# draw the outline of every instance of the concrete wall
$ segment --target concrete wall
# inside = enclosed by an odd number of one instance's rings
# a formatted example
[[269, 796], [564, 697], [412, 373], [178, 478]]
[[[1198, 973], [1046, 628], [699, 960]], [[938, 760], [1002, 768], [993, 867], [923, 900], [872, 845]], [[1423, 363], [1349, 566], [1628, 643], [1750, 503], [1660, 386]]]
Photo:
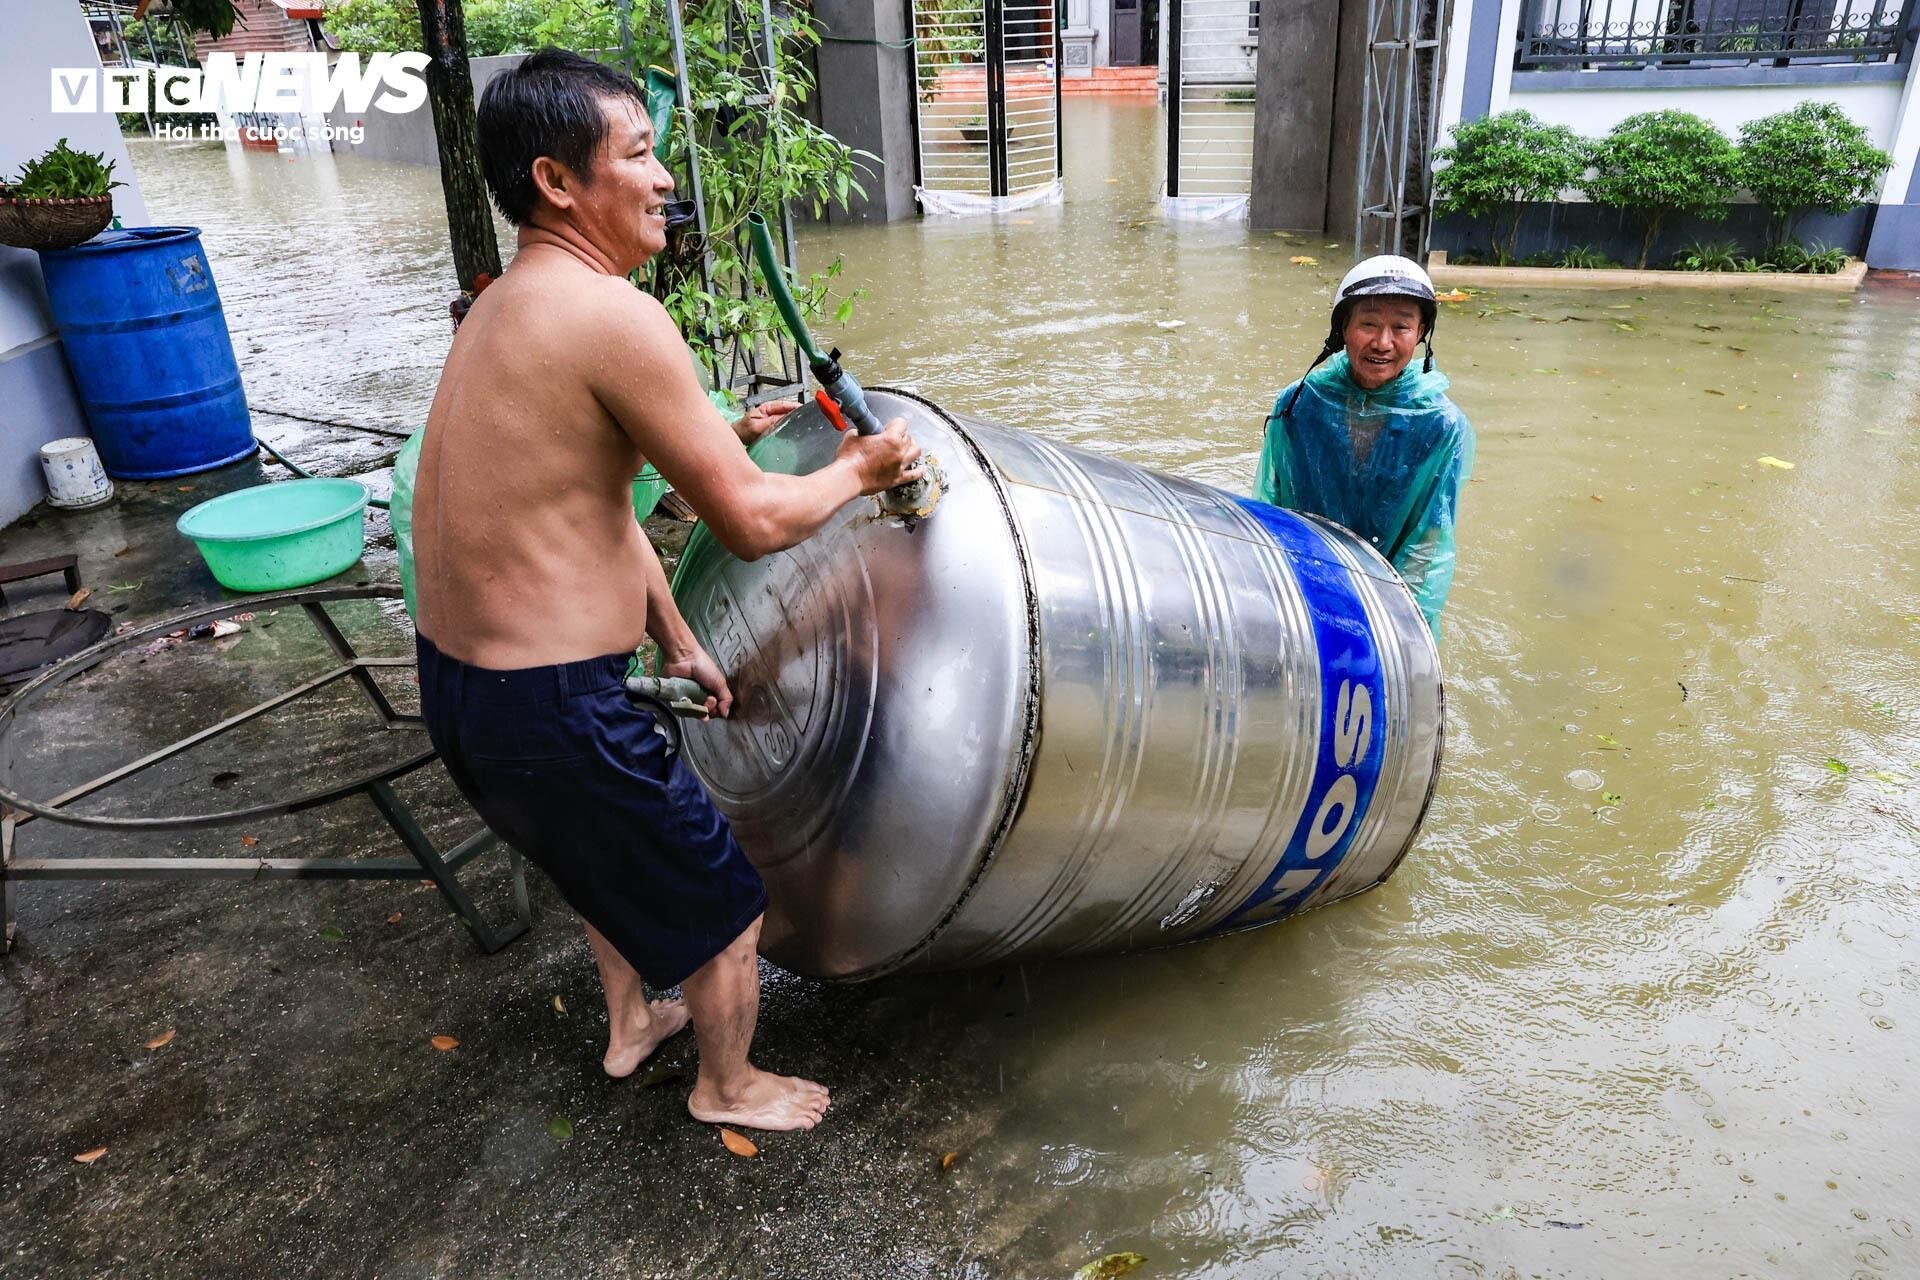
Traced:
[[1691, 112], [1713, 122], [1731, 137], [1737, 137], [1740, 127], [1753, 119], [1789, 109], [1808, 99], [1836, 103], [1857, 123], [1865, 127], [1878, 147], [1891, 147], [1904, 87], [1901, 83], [1780, 84], [1766, 85], [1605, 88], [1605, 72], [1582, 73], [1597, 85], [1593, 89], [1528, 90], [1529, 72], [1513, 75], [1507, 109], [1525, 109], [1549, 123], [1563, 124], [1586, 136], [1600, 136], [1631, 115], [1651, 110], [1676, 109]]
[[824, 36], [817, 50], [816, 98], [821, 126], [847, 145], [877, 155], [880, 172], [862, 177], [867, 196], [852, 195], [847, 209], [830, 208], [826, 219], [832, 223], [888, 221], [916, 217], [917, 207], [913, 193], [916, 140], [914, 136], [914, 76], [911, 50], [900, 47], [910, 35], [906, 6], [897, 0], [815, 0], [814, 13]]
[[[77, 149], [101, 152], [115, 164], [115, 177], [127, 185], [114, 191], [115, 208], [125, 225], [146, 225], [150, 220], [127, 149], [113, 114], [52, 112], [51, 69], [99, 67], [93, 36], [77, 4], [46, 2], [9, 6], [0, 43], [0, 172], [11, 176], [22, 163], [65, 138]], [[89, 434], [47, 305], [36, 254], [0, 246], [0, 525], [14, 520], [45, 496], [37, 459], [39, 446], [54, 438]]]
[[1254, 230], [1325, 230], [1326, 219], [1339, 8], [1322, 0], [1263, 0], [1259, 36], [1252, 188], [1248, 217]]

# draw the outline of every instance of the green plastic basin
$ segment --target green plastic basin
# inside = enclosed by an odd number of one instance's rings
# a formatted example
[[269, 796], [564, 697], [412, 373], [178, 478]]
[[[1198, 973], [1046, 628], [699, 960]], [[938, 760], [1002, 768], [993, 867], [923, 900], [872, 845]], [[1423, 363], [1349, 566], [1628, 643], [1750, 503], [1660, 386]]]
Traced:
[[644, 467], [632, 484], [632, 502], [636, 520], [643, 522], [652, 514], [668, 487], [666, 482], [658, 471], [649, 465]]
[[364, 514], [369, 492], [355, 480], [315, 477], [246, 488], [214, 498], [189, 509], [177, 522], [178, 531], [195, 543], [219, 584], [236, 591], [255, 592], [289, 589], [309, 585], [341, 573], [361, 558], [365, 543]]

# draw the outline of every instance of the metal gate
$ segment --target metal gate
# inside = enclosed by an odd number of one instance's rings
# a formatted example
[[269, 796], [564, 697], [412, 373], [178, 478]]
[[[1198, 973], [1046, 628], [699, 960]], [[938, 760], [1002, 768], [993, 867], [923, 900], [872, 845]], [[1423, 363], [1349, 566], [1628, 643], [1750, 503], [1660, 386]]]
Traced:
[[1440, 52], [1446, 24], [1447, 0], [1367, 0], [1366, 38], [1360, 155], [1356, 173], [1355, 256], [1394, 253], [1425, 261], [1432, 221], [1430, 163], [1440, 77]]
[[998, 211], [1057, 200], [1061, 192], [1060, 91], [1057, 62], [1058, 17], [1052, 0], [912, 0], [917, 118], [918, 196], [928, 214], [961, 214]]
[[1244, 218], [1250, 197], [1254, 138], [1256, 66], [1259, 16], [1258, 0], [1167, 0], [1166, 103], [1166, 210], [1171, 216], [1197, 218]]

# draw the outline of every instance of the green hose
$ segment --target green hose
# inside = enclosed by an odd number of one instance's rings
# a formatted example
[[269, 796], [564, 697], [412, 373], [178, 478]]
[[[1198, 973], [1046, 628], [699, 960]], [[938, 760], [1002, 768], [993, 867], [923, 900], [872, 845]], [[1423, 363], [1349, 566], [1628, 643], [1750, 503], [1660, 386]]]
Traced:
[[783, 270], [777, 262], [767, 222], [760, 213], [749, 214], [748, 221], [753, 248], [768, 290], [789, 331], [811, 367], [817, 372], [825, 362], [815, 347], [805, 323], [790, 293]]

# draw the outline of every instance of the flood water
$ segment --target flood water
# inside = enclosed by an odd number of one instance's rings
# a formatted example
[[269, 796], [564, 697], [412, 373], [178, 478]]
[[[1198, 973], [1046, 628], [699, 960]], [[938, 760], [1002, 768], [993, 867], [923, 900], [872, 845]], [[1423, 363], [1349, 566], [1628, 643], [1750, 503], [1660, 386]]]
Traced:
[[[1108, 1249], [1148, 1254], [1151, 1276], [1851, 1276], [1920, 1274], [1920, 891], [1920, 462], [1919, 286], [1844, 297], [1755, 292], [1503, 291], [1444, 308], [1435, 346], [1479, 441], [1447, 624], [1449, 756], [1422, 839], [1393, 879], [1377, 891], [1254, 934], [1160, 954], [1050, 966], [990, 992], [957, 986], [951, 1017], [973, 1020], [954, 1070], [988, 1071], [1003, 1091], [990, 1133], [975, 1134], [952, 1193], [970, 1199], [972, 1275], [1060, 1275]], [[907, 384], [953, 408], [1245, 492], [1271, 397], [1316, 351], [1345, 245], [1160, 220], [1153, 106], [1067, 102], [1067, 204], [987, 222], [805, 231], [802, 258], [816, 267], [837, 253], [870, 296], [831, 336], [866, 382]], [[138, 144], [134, 156], [155, 217], [201, 225], [256, 404], [392, 428], [422, 421], [446, 344], [450, 273], [437, 179], [430, 171]]]

